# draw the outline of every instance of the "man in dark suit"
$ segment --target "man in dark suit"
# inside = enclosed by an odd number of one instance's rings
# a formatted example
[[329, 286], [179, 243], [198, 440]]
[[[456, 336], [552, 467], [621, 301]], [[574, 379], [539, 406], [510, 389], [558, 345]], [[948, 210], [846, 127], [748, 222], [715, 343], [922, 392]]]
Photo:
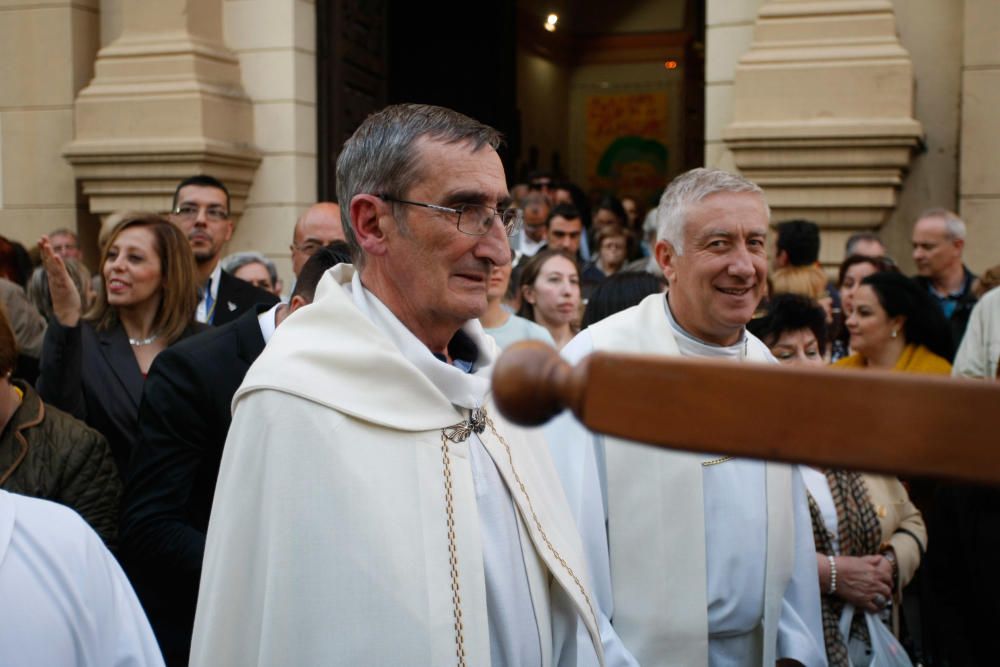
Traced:
[[199, 322], [216, 325], [228, 323], [257, 304], [274, 305], [278, 300], [276, 296], [237, 278], [222, 270], [220, 264], [223, 248], [233, 234], [233, 224], [230, 214], [230, 200], [228, 190], [220, 181], [208, 175], [198, 175], [184, 179], [176, 188], [170, 217], [187, 235], [197, 262], [200, 281], [202, 287], [196, 317]]
[[289, 314], [312, 301], [317, 283], [328, 268], [351, 259], [346, 243], [336, 242], [315, 253], [304, 266], [289, 304], [271, 307], [258, 305], [229, 324], [205, 332], [168, 348], [155, 359], [145, 383], [139, 416], [140, 436], [127, 471], [121, 535], [123, 562], [150, 619], [168, 665], [187, 665], [206, 532], [222, 453], [231, 420], [230, 403], [250, 365], [256, 360], [276, 327]]

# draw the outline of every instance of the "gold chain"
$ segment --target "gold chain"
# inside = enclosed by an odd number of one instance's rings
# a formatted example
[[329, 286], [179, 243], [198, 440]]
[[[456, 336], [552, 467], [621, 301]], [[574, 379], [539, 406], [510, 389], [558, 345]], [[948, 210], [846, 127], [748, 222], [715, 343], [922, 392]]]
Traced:
[[718, 465], [726, 462], [732, 459], [732, 456], [724, 456], [718, 458], [706, 461], [701, 462], [702, 467], [708, 467]]
[[464, 643], [464, 632], [462, 615], [455, 527], [453, 493], [453, 486], [447, 437], [442, 430], [441, 440], [442, 444], [443, 470], [449, 546], [449, 557], [452, 585], [452, 596], [456, 649], [456, 653], [459, 667], [466, 667]]
[[596, 623], [597, 616], [589, 595], [574, 571], [556, 549], [547, 536], [536, 514], [529, 494], [514, 465], [510, 446], [505, 439], [498, 433], [492, 420], [484, 411], [483, 416], [492, 433], [503, 446], [506, 452], [512, 473], [526, 500], [533, 521], [546, 546], [561, 565], [568, 572], [586, 601], [592, 616]]

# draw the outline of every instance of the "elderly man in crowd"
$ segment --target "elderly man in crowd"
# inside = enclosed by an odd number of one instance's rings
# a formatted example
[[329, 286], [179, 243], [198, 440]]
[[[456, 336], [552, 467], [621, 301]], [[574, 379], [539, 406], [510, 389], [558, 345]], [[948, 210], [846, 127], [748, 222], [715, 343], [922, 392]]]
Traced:
[[510, 240], [512, 248], [516, 250], [519, 256], [528, 257], [533, 256], [546, 245], [547, 240], [546, 231], [546, 222], [549, 216], [550, 206], [548, 198], [540, 192], [531, 192], [523, 198], [524, 219], [522, 229]]
[[958, 349], [967, 326], [971, 312], [976, 302], [976, 297], [972, 289], [976, 277], [963, 263], [962, 256], [965, 243], [966, 225], [954, 212], [939, 208], [923, 212], [914, 225], [912, 235], [913, 259], [917, 267], [916, 280], [933, 296], [951, 325], [954, 348]]
[[82, 252], [80, 248], [78, 235], [74, 232], [65, 228], [59, 228], [49, 233], [48, 237], [51, 243], [54, 252], [65, 259], [71, 259], [79, 261], [83, 260]]
[[261, 253], [253, 251], [234, 253], [224, 258], [221, 263], [222, 270], [258, 288], [280, 297], [282, 288], [282, 282], [279, 277], [276, 265]]
[[423, 105], [397, 105], [368, 117], [346, 143], [337, 163], [338, 193], [354, 264], [335, 267], [320, 284], [315, 302], [283, 323], [236, 393], [234, 419], [224, 454], [209, 529], [192, 649], [193, 665], [510, 665], [599, 664], [603, 646], [582, 547], [546, 448], [539, 436], [506, 423], [490, 403], [489, 376], [498, 350], [476, 319], [485, 310], [490, 269], [511, 261], [507, 235], [517, 230], [519, 211], [505, 208], [509, 198], [495, 130], [451, 110]]
[[196, 321], [214, 325], [227, 323], [258, 304], [273, 305], [279, 300], [276, 296], [237, 278], [222, 269], [220, 261], [223, 249], [233, 234], [233, 224], [230, 214], [230, 200], [228, 191], [222, 182], [209, 175], [197, 175], [185, 179], [178, 184], [174, 196], [171, 219], [187, 236], [197, 263], [199, 281], [203, 285], [196, 312]]
[[320, 202], [313, 205], [302, 214], [295, 223], [292, 243], [290, 247], [293, 273], [296, 279], [308, 259], [321, 248], [334, 241], [345, 241], [339, 204], [332, 202]]
[[[571, 416], [563, 415], [547, 434], [594, 566], [598, 598], [625, 645], [642, 665], [736, 666], [788, 664], [821, 665], [826, 663], [820, 612], [817, 570], [808, 505], [799, 471], [786, 465], [662, 450], [588, 433]], [[669, 284], [668, 297], [657, 294], [582, 331], [562, 352], [573, 363], [596, 350], [752, 362], [775, 363], [764, 344], [744, 329], [765, 291], [767, 267], [766, 240], [770, 212], [759, 187], [741, 177], [717, 170], [695, 169], [677, 178], [660, 199], [656, 259]], [[591, 447], [581, 446], [589, 436]]]

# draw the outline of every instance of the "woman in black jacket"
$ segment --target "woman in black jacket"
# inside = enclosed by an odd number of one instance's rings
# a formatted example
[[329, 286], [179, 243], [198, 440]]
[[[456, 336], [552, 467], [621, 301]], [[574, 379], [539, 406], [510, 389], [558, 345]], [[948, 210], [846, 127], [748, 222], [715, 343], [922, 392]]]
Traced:
[[43, 345], [38, 390], [45, 401], [68, 412], [102, 433], [108, 440], [120, 472], [124, 472], [138, 435], [137, 416], [145, 376], [157, 354], [174, 342], [203, 328], [193, 320], [198, 300], [194, 257], [185, 236], [173, 223], [153, 214], [130, 214], [111, 230], [102, 250], [100, 264], [104, 287], [90, 312], [83, 316], [79, 294], [68, 276], [63, 260], [54, 253], [46, 237], [39, 243], [49, 280], [55, 318], [49, 325]]

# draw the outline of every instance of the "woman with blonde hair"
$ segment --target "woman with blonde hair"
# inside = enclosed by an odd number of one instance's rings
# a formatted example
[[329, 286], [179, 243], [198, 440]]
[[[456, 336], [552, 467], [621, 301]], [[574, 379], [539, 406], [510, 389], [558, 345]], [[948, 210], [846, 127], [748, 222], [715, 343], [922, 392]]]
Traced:
[[63, 259], [55, 254], [47, 237], [41, 239], [40, 246], [49, 281], [54, 317], [49, 325], [43, 346], [38, 391], [44, 400], [86, 422], [107, 437], [120, 472], [124, 471], [138, 434], [137, 417], [144, 379], [157, 354], [174, 342], [199, 330], [193, 318], [198, 299], [194, 257], [186, 238], [176, 226], [155, 214], [128, 214], [111, 230], [103, 247], [99, 264], [104, 287], [97, 295], [94, 306], [84, 316], [79, 292], [70, 279]]

